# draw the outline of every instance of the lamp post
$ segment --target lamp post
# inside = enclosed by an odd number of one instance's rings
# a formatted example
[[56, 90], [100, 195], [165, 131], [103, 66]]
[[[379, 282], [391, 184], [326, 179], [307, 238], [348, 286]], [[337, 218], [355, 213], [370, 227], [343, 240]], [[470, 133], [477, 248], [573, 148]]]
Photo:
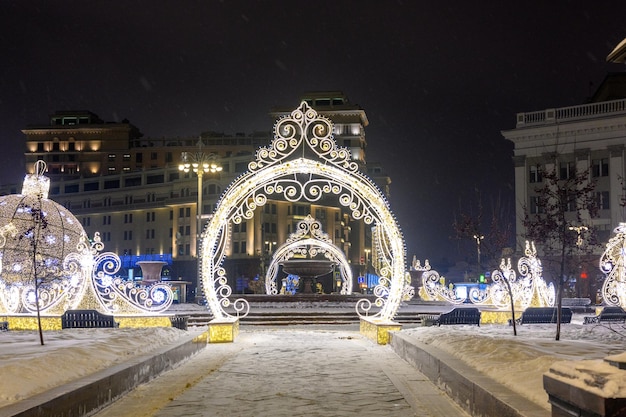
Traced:
[[480, 269], [481, 262], [481, 258], [480, 260], [481, 255], [481, 251], [480, 249], [481, 245], [481, 241], [484, 239], [484, 235], [475, 234], [473, 237], [476, 241], [477, 247], [477, 260], [478, 266]]
[[581, 248], [584, 242], [583, 241], [582, 236], [581, 236], [583, 231], [587, 231], [589, 227], [585, 226], [570, 226], [569, 229], [570, 231], [574, 231], [577, 233], [577, 237], [576, 246], [579, 248]]
[[[199, 151], [194, 153], [186, 152], [181, 152], [181, 164], [179, 164], [179, 170], [185, 173], [192, 171], [197, 174], [197, 183], [196, 232], [196, 254], [198, 261], [198, 272], [200, 267], [200, 254], [202, 226], [203, 189], [202, 185], [204, 173], [217, 173], [222, 171], [222, 167], [218, 163], [218, 156], [214, 153], [206, 153], [202, 152], [202, 148], [203, 144], [201, 140], [198, 143]], [[199, 271], [196, 283], [196, 291], [199, 290]]]
[[365, 271], [367, 274], [369, 262], [369, 257], [371, 250], [369, 249], [364, 249], [365, 257]]

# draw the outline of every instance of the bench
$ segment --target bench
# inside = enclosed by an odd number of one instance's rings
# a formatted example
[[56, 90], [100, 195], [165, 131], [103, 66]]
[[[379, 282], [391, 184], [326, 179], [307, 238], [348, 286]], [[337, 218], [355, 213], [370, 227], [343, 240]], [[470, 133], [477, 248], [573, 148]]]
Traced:
[[[557, 307], [528, 307], [515, 322], [518, 324], [534, 324], [557, 323]], [[572, 313], [570, 308], [566, 307], [561, 307], [561, 323], [571, 323]], [[513, 324], [512, 323], [509, 319], [509, 324]]]
[[8, 321], [0, 321], [0, 331], [8, 331]]
[[443, 313], [436, 319], [434, 324], [440, 325], [468, 324], [472, 325], [474, 324], [480, 326], [480, 322], [481, 312], [476, 308], [455, 308], [450, 311]]
[[584, 324], [589, 324], [607, 322], [613, 322], [626, 323], [626, 311], [620, 307], [604, 307], [602, 311], [598, 315], [589, 317], [584, 317]]
[[562, 298], [562, 307], [568, 307], [575, 313], [591, 313], [595, 311], [592, 306], [592, 302], [590, 298]]
[[170, 319], [172, 327], [182, 330], [188, 330], [188, 322], [189, 316], [171, 316]]
[[73, 328], [110, 328], [119, 327], [119, 323], [115, 322], [113, 316], [109, 315], [105, 315], [95, 310], [67, 310], [62, 316], [62, 329]]

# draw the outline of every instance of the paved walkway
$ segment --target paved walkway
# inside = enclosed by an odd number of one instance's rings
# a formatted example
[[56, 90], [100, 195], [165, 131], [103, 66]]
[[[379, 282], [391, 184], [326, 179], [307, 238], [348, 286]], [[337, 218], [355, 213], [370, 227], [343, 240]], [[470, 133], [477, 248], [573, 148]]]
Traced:
[[379, 346], [359, 334], [357, 330], [327, 330], [289, 327], [282, 329], [242, 329], [234, 344], [211, 344], [203, 351], [179, 367], [142, 386], [94, 416], [101, 417], [134, 417], [229, 416], [253, 417], [268, 416], [381, 416], [468, 417], [465, 413], [423, 375], [399, 357], [387, 346]]

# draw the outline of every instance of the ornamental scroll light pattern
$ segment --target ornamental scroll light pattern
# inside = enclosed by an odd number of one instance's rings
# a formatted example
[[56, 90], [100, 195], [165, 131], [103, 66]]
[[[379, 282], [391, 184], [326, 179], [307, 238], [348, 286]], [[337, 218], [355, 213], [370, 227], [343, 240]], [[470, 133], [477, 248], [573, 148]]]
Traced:
[[[249, 170], [231, 183], [220, 199], [213, 216], [204, 230], [201, 251], [201, 277], [205, 298], [216, 320], [234, 317], [224, 310], [232, 304], [228, 298], [232, 293], [222, 264], [225, 256], [230, 222], [237, 224], [253, 217], [255, 209], [266, 204], [269, 198], [279, 198], [290, 202], [305, 201], [313, 203], [319, 201], [324, 197], [336, 197], [339, 203], [350, 210], [352, 217], [357, 220], [361, 219], [367, 224], [375, 223], [389, 242], [389, 278], [381, 281], [385, 298], [379, 298], [380, 311], [370, 317], [385, 321], [391, 321], [395, 315], [402, 299], [405, 282], [405, 263], [404, 241], [396, 221], [383, 194], [370, 178], [358, 171], [358, 164], [352, 160], [349, 149], [338, 147], [332, 134], [334, 126], [329, 119], [320, 115], [303, 101], [300, 106], [288, 115], [278, 119], [274, 126], [274, 137], [270, 146], [257, 149], [256, 159], [248, 165]], [[238, 316], [249, 313], [249, 305], [243, 300], [236, 300], [233, 304]]]
[[[48, 199], [49, 179], [44, 176], [47, 167], [43, 161], [35, 163], [35, 173], [26, 175], [21, 194], [0, 197], [0, 314], [23, 314], [28, 315], [36, 313], [34, 275], [35, 267], [40, 281], [38, 288], [39, 312], [46, 314], [61, 314], [68, 309], [91, 308], [104, 312], [137, 314], [165, 310], [174, 298], [170, 288], [149, 289], [138, 287], [133, 283], [125, 283], [109, 274], [101, 274], [101, 270], [118, 271], [114, 268], [116, 255], [111, 253], [98, 254], [104, 247], [97, 233], [93, 242], [89, 241], [80, 223], [67, 209]], [[112, 285], [103, 285], [103, 281], [118, 284], [115, 290]], [[34, 232], [39, 221], [39, 238]], [[111, 301], [111, 294], [118, 292], [115, 301]]]
[[436, 271], [426, 270], [422, 275], [422, 286], [420, 290], [420, 295], [424, 300], [445, 301], [455, 304], [461, 304], [467, 301], [479, 305], [491, 305], [500, 309], [510, 308], [511, 299], [507, 287], [507, 281], [510, 286], [515, 307], [525, 309], [531, 306], [535, 307], [554, 306], [555, 300], [555, 290], [552, 283], [547, 284], [542, 276], [543, 269], [540, 261], [537, 257], [537, 251], [533, 242], [526, 241], [525, 256], [519, 259], [517, 264], [518, 274], [512, 267], [510, 257], [508, 260], [502, 259], [499, 269], [494, 270], [491, 275], [493, 283], [484, 289], [477, 286], [470, 289], [466, 297], [460, 297], [453, 289], [442, 284], [439, 275]]
[[353, 277], [350, 265], [343, 252], [336, 246], [332, 242], [332, 240], [327, 233], [323, 232], [321, 223], [308, 214], [306, 218], [299, 222], [296, 227], [296, 231], [290, 235], [286, 242], [277, 249], [268, 268], [265, 281], [266, 285], [266, 293], [270, 295], [274, 295], [278, 294], [276, 279], [279, 269], [279, 263], [295, 257], [314, 258], [320, 255], [340, 266], [340, 270], [342, 281], [340, 293], [346, 295], [351, 293]]
[[600, 270], [605, 274], [605, 280], [602, 287], [602, 296], [607, 305], [626, 308], [626, 223], [620, 223], [614, 230], [615, 235], [607, 243], [605, 251], [601, 257], [599, 263]]

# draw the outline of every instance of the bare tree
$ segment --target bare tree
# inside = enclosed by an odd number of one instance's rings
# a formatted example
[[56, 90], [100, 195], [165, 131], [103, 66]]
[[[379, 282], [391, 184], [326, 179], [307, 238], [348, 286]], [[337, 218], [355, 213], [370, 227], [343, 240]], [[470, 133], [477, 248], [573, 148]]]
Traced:
[[479, 269], [485, 264], [491, 267], [497, 267], [499, 261], [505, 248], [510, 246], [513, 235], [511, 217], [507, 208], [499, 197], [492, 202], [489, 213], [485, 213], [481, 193], [477, 190], [474, 204], [468, 203], [459, 203], [459, 211], [454, 218], [453, 225], [454, 234], [452, 238], [461, 241], [471, 241], [480, 256], [477, 262]]
[[46, 280], [46, 271], [50, 268], [41, 252], [42, 240], [44, 233], [48, 226], [46, 215], [42, 207], [42, 194], [37, 194], [37, 205], [29, 205], [22, 203], [19, 208], [31, 214], [32, 221], [32, 225], [21, 232], [17, 237], [20, 240], [28, 240], [30, 247], [30, 251], [32, 270], [32, 278], [34, 285], [34, 292], [40, 343], [44, 346], [40, 309], [40, 289]]
[[533, 241], [541, 248], [544, 265], [553, 272], [557, 287], [556, 291], [557, 317], [556, 340], [560, 340], [561, 312], [564, 287], [570, 276], [578, 271], [578, 263], [582, 254], [590, 253], [596, 244], [594, 230], [590, 220], [597, 215], [596, 199], [594, 194], [595, 184], [590, 177], [590, 170], [579, 171], [572, 169], [557, 170], [559, 163], [555, 160], [555, 169], [542, 170], [542, 182], [534, 191], [530, 206], [524, 207], [525, 215], [523, 222], [526, 230], [526, 239]]

